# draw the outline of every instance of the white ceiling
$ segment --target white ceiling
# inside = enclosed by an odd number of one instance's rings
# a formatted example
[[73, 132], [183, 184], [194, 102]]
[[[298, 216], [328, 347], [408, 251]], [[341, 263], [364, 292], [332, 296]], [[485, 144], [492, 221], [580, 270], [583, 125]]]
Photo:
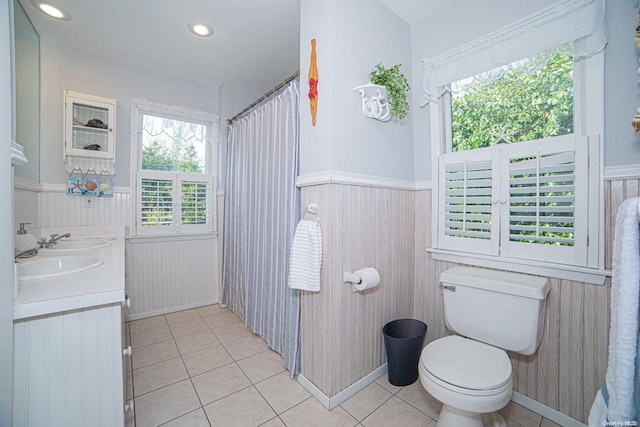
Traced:
[[[266, 92], [299, 69], [300, 0], [124, 0], [53, 0], [49, 1], [71, 14], [72, 20], [62, 21], [53, 19], [38, 11], [29, 0], [19, 0], [41, 37], [54, 40], [65, 45], [165, 73], [212, 84], [227, 83]], [[453, 0], [380, 0], [411, 25]], [[206, 38], [195, 37], [187, 28], [188, 22], [204, 22], [214, 27], [214, 36]]]
[[409, 24], [413, 25], [419, 22], [431, 14], [442, 8], [454, 0], [379, 0]]

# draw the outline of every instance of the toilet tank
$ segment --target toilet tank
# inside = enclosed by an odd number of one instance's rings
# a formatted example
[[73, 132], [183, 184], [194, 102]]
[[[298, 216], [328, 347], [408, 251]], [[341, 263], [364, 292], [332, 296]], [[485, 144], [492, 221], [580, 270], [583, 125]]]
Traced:
[[470, 267], [458, 266], [441, 273], [440, 280], [443, 294], [445, 321], [448, 328], [457, 334], [505, 349], [527, 355], [534, 354], [543, 336], [546, 300], [550, 287], [547, 278], [515, 273]]

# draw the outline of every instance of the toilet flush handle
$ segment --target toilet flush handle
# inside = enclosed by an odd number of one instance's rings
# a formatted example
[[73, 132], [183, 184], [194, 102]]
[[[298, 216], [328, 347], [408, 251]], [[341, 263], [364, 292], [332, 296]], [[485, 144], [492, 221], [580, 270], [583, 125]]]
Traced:
[[451, 285], [447, 285], [441, 284], [441, 288], [447, 290], [454, 292], [456, 292], [456, 287]]

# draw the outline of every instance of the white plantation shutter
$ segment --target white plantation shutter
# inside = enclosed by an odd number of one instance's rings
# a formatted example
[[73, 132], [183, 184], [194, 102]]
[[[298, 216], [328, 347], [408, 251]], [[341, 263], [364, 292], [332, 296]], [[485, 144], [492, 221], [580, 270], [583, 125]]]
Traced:
[[181, 200], [180, 219], [177, 221], [179, 229], [183, 231], [211, 231], [212, 220], [211, 215], [212, 210], [211, 199], [213, 181], [212, 177], [201, 174], [184, 174], [178, 174], [181, 190]]
[[438, 216], [438, 248], [470, 253], [583, 266], [587, 266], [589, 216], [597, 212], [598, 195], [596, 190], [589, 201], [589, 142], [587, 137], [575, 137], [570, 135], [534, 141], [500, 145], [468, 151], [442, 154], [439, 159]]
[[502, 238], [500, 254], [511, 257], [541, 260], [586, 266], [586, 255], [588, 184], [588, 146], [584, 138], [576, 138], [572, 136], [564, 136], [500, 147], [502, 151], [501, 169], [506, 170], [503, 194], [508, 195], [508, 204], [501, 210]]
[[499, 230], [493, 219], [497, 217], [497, 204], [493, 203], [499, 183], [496, 152], [490, 148], [475, 150], [471, 152], [460, 152], [444, 154], [439, 159], [440, 165], [439, 192], [440, 202], [439, 217], [441, 221], [439, 229], [439, 239], [440, 247], [453, 250], [471, 251], [480, 253], [497, 255], [499, 239]]
[[213, 177], [202, 174], [142, 170], [138, 172], [137, 184], [139, 189], [137, 224], [138, 234], [168, 234], [178, 232], [209, 232], [213, 229], [211, 196], [213, 185]]
[[173, 227], [176, 194], [175, 181], [171, 173], [155, 171], [140, 171], [137, 175], [137, 186], [140, 190], [138, 193], [138, 201], [137, 228], [140, 234], [161, 234], [175, 231], [175, 227]]

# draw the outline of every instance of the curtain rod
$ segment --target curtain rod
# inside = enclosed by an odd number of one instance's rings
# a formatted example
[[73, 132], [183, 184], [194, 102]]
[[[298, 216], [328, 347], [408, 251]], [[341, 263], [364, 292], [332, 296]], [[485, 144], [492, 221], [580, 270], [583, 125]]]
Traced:
[[254, 107], [281, 89], [293, 80], [299, 77], [300, 72], [299, 70], [279, 84], [259, 98], [247, 107], [230, 119], [227, 120], [227, 124], [231, 124], [231, 123], [239, 118]]

